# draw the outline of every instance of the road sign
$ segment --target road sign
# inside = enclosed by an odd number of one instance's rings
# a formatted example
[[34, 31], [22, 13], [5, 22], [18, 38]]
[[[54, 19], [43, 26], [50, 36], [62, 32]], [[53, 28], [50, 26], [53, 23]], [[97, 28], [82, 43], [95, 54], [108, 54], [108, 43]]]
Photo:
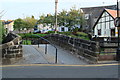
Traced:
[[120, 17], [116, 17], [114, 21], [115, 27], [120, 27]]

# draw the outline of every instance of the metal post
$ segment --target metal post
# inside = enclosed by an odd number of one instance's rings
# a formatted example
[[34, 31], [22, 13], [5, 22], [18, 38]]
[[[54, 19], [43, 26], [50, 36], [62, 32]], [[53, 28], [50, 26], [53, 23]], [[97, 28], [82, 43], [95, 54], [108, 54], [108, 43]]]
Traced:
[[38, 49], [39, 47], [39, 37], [38, 39]]
[[[120, 25], [118, 28], [118, 46], [117, 50], [116, 59], [118, 61], [120, 61], [120, 28], [119, 30]], [[118, 0], [117, 1], [117, 17], [119, 17], [119, 4]]]
[[25, 33], [26, 43], [27, 46], [27, 37]]
[[45, 44], [45, 54], [47, 54], [47, 44]]
[[57, 48], [56, 50], [56, 54], [55, 63], [57, 63]]

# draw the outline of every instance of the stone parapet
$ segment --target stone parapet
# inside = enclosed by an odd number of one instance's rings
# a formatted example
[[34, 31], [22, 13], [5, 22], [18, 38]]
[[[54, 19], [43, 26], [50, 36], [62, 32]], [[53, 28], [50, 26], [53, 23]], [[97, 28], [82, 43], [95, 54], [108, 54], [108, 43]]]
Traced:
[[[21, 41], [22, 43], [22, 38], [18, 35], [13, 33], [9, 33], [6, 38], [8, 40], [4, 41], [7, 43], [5, 43], [1, 45], [0, 44], [0, 49], [2, 53], [2, 64], [11, 64], [15, 62], [21, 58], [22, 58], [23, 55], [22, 50], [22, 46]], [[6, 42], [7, 41], [9, 42]]]
[[74, 38], [67, 36], [59, 34], [52, 34], [45, 37], [46, 38], [53, 43], [59, 46], [60, 46], [65, 49], [71, 51], [71, 53], [76, 55], [80, 58], [85, 60], [90, 63], [97, 63], [98, 59], [98, 54], [97, 53], [99, 49], [98, 50], [99, 47], [97, 43], [93, 41], [84, 40], [82, 39]]

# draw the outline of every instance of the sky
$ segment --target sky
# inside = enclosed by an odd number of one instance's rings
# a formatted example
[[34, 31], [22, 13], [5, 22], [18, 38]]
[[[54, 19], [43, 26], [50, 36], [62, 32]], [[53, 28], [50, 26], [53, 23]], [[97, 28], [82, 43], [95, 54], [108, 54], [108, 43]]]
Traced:
[[[38, 17], [44, 13], [45, 14], [54, 14], [55, 10], [55, 0], [0, 0], [0, 12], [4, 11], [3, 12], [2, 14], [4, 14], [1, 19], [4, 20], [14, 20], [20, 18], [25, 18], [26, 16], [31, 17], [33, 14], [37, 20], [38, 19], [40, 18]], [[68, 11], [71, 7], [76, 6], [76, 8], [92, 7], [99, 6], [115, 5], [117, 0], [58, 0], [58, 12], [62, 11], [62, 9], [64, 9]]]

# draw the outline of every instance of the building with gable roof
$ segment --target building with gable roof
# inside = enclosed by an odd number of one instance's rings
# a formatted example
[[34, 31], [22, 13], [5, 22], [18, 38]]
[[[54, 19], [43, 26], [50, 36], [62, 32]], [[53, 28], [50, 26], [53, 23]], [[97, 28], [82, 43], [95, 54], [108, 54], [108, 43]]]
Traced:
[[6, 31], [6, 33], [8, 33], [14, 30], [13, 25], [14, 25], [14, 21], [13, 20], [9, 20], [7, 21], [3, 21], [4, 27]]
[[107, 9], [111, 9], [116, 10], [116, 5], [110, 5], [106, 6], [102, 6], [92, 7], [81, 8], [82, 12], [85, 14], [85, 18], [87, 22], [86, 25], [86, 27], [87, 25], [86, 30], [89, 30], [86, 32], [92, 32], [92, 29], [95, 23], [98, 19], [102, 12], [105, 8]]
[[98, 37], [98, 38], [105, 41], [109, 38], [112, 38], [110, 39], [114, 38], [115, 41], [115, 39], [118, 35], [118, 31], [116, 26], [115, 28], [114, 21], [114, 20], [117, 16], [117, 10], [108, 9], [104, 9], [97, 20], [94, 26], [93, 27], [93, 39], [94, 37]]

